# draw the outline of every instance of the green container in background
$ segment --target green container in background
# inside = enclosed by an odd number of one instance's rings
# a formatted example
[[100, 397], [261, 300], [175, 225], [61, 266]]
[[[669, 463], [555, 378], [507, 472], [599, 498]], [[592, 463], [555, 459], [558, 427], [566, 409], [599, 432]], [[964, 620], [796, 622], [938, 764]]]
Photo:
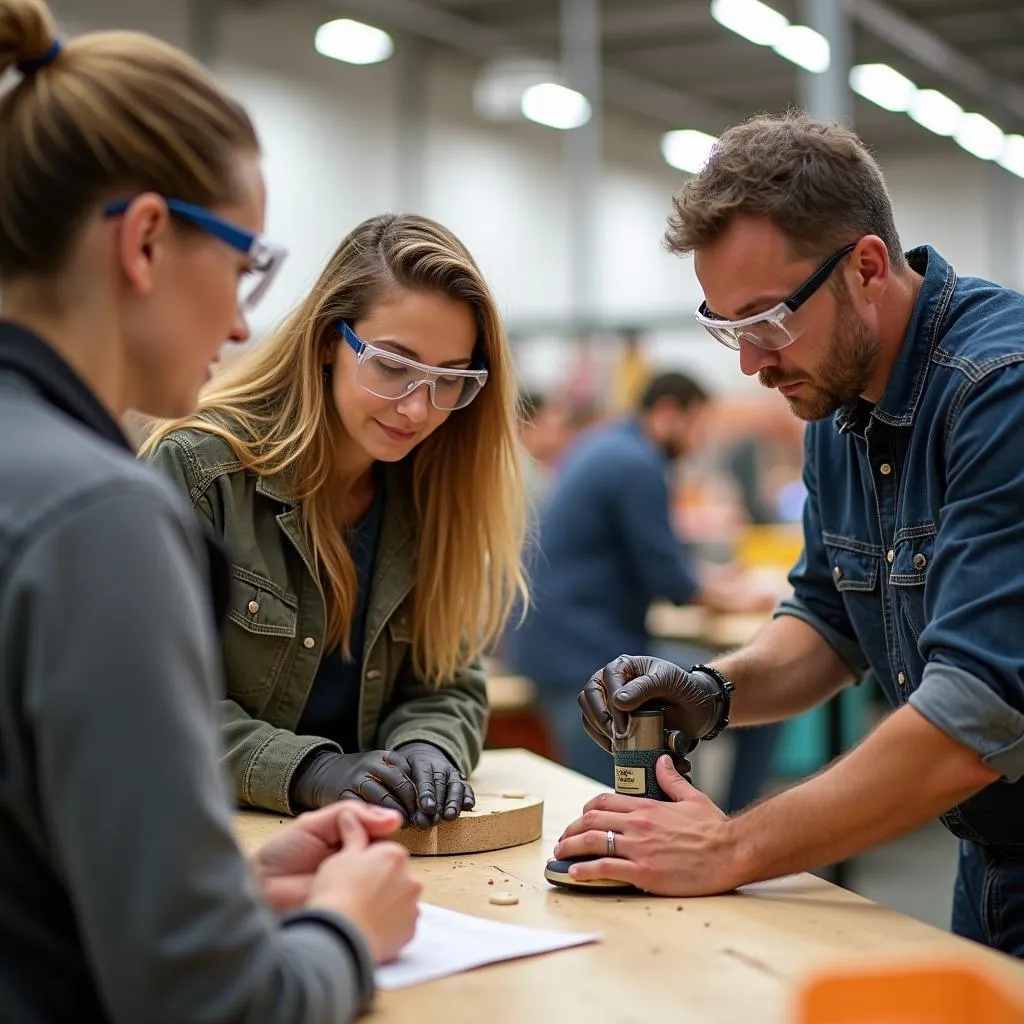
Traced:
[[[816, 772], [828, 762], [828, 708], [822, 706], [784, 723], [774, 754], [773, 775], [784, 778], [800, 778]], [[838, 696], [843, 702], [843, 746], [846, 751], [862, 739], [868, 727], [868, 711], [872, 694], [873, 682], [866, 680], [859, 685], [848, 687]]]

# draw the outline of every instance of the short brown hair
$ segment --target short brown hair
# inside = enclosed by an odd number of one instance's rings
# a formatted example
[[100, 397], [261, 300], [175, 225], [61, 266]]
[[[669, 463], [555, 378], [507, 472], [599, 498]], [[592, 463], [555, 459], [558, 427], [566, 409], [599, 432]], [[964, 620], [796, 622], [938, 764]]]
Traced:
[[78, 230], [93, 206], [121, 191], [153, 191], [200, 205], [213, 206], [236, 200], [239, 183], [232, 167], [241, 152], [259, 150], [255, 130], [241, 106], [223, 92], [210, 73], [180, 50], [144, 35], [125, 32], [92, 33], [70, 41], [53, 57], [55, 29], [44, 0], [0, 0], [0, 75], [13, 65], [29, 64], [46, 54], [53, 58], [35, 70], [26, 69], [21, 81], [0, 99], [0, 282], [28, 275], [49, 276], [61, 269]]
[[800, 257], [823, 259], [844, 245], [866, 235], [877, 235], [885, 243], [892, 267], [903, 268], [905, 261], [895, 225], [892, 205], [880, 168], [856, 133], [835, 123], [824, 122], [793, 111], [778, 116], [757, 116], [727, 130], [719, 137], [703, 170], [683, 186], [673, 198], [673, 210], [665, 238], [666, 247], [675, 254], [688, 254], [714, 241], [737, 214], [761, 215], [773, 221], [789, 240], [795, 253]]

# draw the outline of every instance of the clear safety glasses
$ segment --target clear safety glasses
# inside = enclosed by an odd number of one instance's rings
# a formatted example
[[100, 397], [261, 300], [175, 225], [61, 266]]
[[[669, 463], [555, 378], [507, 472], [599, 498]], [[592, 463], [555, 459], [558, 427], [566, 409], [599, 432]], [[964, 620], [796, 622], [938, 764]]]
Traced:
[[708, 309], [706, 302], [702, 302], [694, 317], [715, 339], [732, 350], [738, 350], [742, 341], [766, 350], [778, 350], [786, 347], [796, 341], [802, 331], [789, 321], [792, 316], [827, 280], [841, 260], [856, 248], [856, 242], [845, 246], [826, 260], [791, 296], [764, 312], [742, 319], [731, 321], [719, 318]]
[[345, 321], [338, 321], [338, 329], [345, 341], [358, 355], [356, 382], [367, 392], [381, 398], [397, 400], [410, 394], [423, 385], [427, 385], [433, 405], [439, 410], [448, 411], [464, 408], [470, 404], [487, 381], [488, 373], [486, 369], [459, 369], [429, 366], [363, 341], [354, 332]]
[[[287, 255], [287, 248], [245, 230], [225, 220], [203, 207], [166, 196], [164, 200], [171, 213], [188, 221], [201, 230], [219, 239], [251, 259], [252, 265], [240, 282], [239, 301], [243, 310], [252, 311], [269, 289]], [[122, 200], [103, 207], [103, 214], [108, 217], [120, 216], [127, 210], [132, 200]]]

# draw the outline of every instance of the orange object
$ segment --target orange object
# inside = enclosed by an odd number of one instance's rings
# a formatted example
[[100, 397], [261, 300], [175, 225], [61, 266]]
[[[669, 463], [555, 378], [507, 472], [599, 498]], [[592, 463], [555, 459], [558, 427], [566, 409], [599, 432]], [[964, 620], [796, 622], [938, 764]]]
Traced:
[[930, 961], [918, 965], [905, 963], [888, 966], [834, 968], [808, 979], [798, 992], [795, 1024], [1024, 1024], [1024, 996], [1011, 990], [994, 974], [968, 961]]

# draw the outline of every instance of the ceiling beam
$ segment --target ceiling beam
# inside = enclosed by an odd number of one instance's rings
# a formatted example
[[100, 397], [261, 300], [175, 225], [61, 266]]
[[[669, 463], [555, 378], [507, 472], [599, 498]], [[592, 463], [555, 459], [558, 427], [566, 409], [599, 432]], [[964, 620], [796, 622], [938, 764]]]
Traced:
[[990, 74], [982, 65], [964, 56], [935, 32], [877, 0], [844, 0], [847, 13], [872, 34], [961, 89], [988, 104], [996, 104], [1020, 122], [1024, 122], [1024, 89]]
[[[515, 33], [482, 25], [419, 0], [335, 0], [335, 7], [383, 22], [486, 60], [514, 54], [539, 56], [557, 59], [557, 51], [543, 47]], [[603, 70], [604, 95], [609, 104], [677, 127], [690, 127], [718, 133], [737, 119], [736, 113], [682, 91], [606, 65]]]
[[421, 0], [343, 0], [334, 5], [348, 11], [391, 23], [409, 32], [485, 59], [513, 51], [506, 33], [442, 10]]
[[432, 0], [437, 7], [470, 10], [476, 8], [494, 7], [503, 4], [510, 5], [519, 1], [517, 0]]
[[[678, 0], [673, 3], [664, 3], [654, 6], [637, 6], [627, 9], [614, 9], [603, 14], [601, 21], [601, 32], [605, 41], [612, 42], [659, 35], [666, 32], [699, 30], [711, 27], [708, 0]], [[560, 26], [556, 17], [517, 22], [510, 22], [506, 27], [525, 36], [546, 40], [557, 39]]]

